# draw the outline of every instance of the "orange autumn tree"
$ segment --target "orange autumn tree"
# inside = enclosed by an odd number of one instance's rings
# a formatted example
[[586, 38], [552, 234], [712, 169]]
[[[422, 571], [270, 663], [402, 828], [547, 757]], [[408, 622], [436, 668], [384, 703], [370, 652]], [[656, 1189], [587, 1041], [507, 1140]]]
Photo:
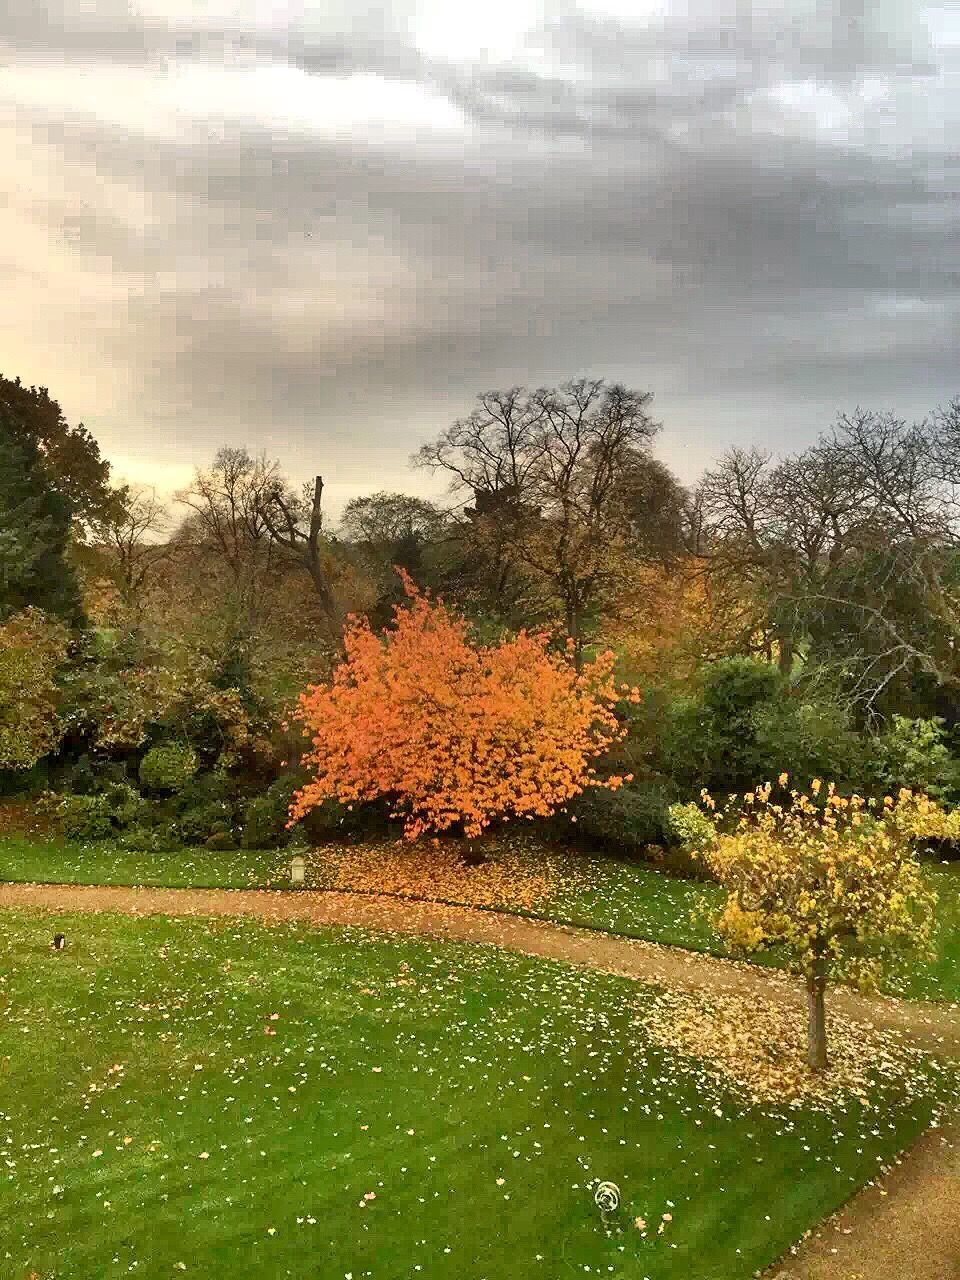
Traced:
[[310, 687], [300, 698], [295, 714], [313, 744], [302, 760], [316, 776], [295, 795], [290, 818], [295, 821], [331, 797], [347, 805], [386, 797], [395, 817], [402, 817], [407, 838], [459, 828], [469, 838], [477, 837], [496, 819], [546, 817], [590, 786], [619, 787], [625, 778], [597, 779], [592, 762], [622, 735], [614, 707], [620, 695], [612, 676], [613, 654], [605, 654], [577, 673], [571, 659], [549, 651], [546, 637], [523, 632], [494, 645], [476, 645], [470, 640], [466, 621], [440, 602], [420, 593], [407, 576], [401, 573], [408, 601], [395, 609], [394, 627], [378, 636], [364, 619], [351, 619], [344, 637], [345, 657], [328, 684]]

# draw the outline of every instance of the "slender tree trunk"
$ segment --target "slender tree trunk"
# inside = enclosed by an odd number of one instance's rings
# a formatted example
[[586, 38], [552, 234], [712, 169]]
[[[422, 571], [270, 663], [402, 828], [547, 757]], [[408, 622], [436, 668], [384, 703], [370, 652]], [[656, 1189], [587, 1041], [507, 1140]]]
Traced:
[[826, 977], [822, 961], [817, 960], [813, 971], [807, 974], [806, 979], [808, 1014], [808, 1064], [815, 1070], [825, 1070], [828, 1064], [826, 1038], [825, 1011], [825, 995]]
[[789, 638], [781, 638], [779, 642], [778, 667], [782, 675], [789, 676], [793, 666], [794, 654], [794, 647], [793, 640]]
[[568, 636], [573, 643], [573, 659], [575, 671], [579, 674], [582, 670], [583, 664], [583, 642], [581, 633], [579, 612], [575, 605], [568, 604], [566, 611], [566, 628]]
[[485, 865], [488, 860], [484, 850], [476, 845], [471, 840], [462, 856], [463, 863], [466, 867], [473, 868]]

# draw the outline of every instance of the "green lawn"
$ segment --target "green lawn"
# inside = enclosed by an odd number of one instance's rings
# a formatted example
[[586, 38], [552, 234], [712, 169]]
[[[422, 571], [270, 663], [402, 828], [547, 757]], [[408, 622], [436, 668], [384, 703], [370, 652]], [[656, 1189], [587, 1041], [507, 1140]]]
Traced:
[[899, 976], [892, 976], [888, 981], [888, 989], [893, 993], [919, 999], [960, 1001], [960, 863], [954, 862], [948, 864], [929, 865], [924, 869], [938, 895], [937, 924], [934, 942], [934, 958], [928, 962], [917, 963], [909, 967]]
[[[558, 888], [535, 905], [532, 912], [558, 922], [578, 924], [686, 948], [725, 954], [701, 910], [721, 900], [717, 886], [671, 876], [638, 862], [518, 840], [510, 843], [510, 853], [537, 868], [547, 865]], [[216, 851], [197, 849], [152, 853], [129, 852], [112, 843], [83, 846], [55, 839], [8, 835], [0, 837], [0, 880], [142, 885], [178, 887], [288, 887], [290, 854], [284, 851]], [[923, 999], [960, 1001], [960, 863], [930, 865], [925, 869], [940, 898], [934, 959], [914, 961], [904, 972], [887, 980], [889, 992]], [[309, 857], [307, 884], [321, 889], [332, 884], [322, 849]]]
[[149, 853], [126, 850], [114, 842], [78, 844], [55, 837], [44, 838], [22, 835], [1, 835], [0, 840], [0, 880], [100, 884], [142, 885], [176, 887], [214, 887], [237, 888], [265, 887], [289, 877], [289, 856], [283, 851], [217, 851], [200, 848]]
[[[741, 1280], [767, 1264], [915, 1138], [952, 1084], [878, 1083], [875, 1110], [855, 1101], [823, 1110], [746, 1106], [707, 1078], [697, 1061], [652, 1048], [634, 1022], [653, 993], [621, 979], [484, 948], [236, 921], [146, 919], [7, 911], [0, 916], [0, 1007], [3, 1011], [0, 1212], [0, 1270], [4, 1277], [91, 1280], [113, 1275], [408, 1280], [506, 1280], [591, 1274], [642, 1280]], [[624, 1202], [605, 1230], [592, 1198], [596, 1178], [618, 1182]], [[59, 926], [69, 947], [55, 955], [47, 943]], [[651, 1225], [645, 1240], [632, 1222], [639, 1215]]]

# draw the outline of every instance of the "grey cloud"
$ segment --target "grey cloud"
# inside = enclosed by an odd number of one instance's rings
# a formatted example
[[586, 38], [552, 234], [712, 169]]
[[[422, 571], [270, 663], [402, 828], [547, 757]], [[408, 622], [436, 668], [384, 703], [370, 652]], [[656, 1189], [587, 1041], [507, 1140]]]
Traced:
[[619, 77], [627, 67], [639, 71], [650, 57], [681, 59], [683, 74], [695, 74], [698, 64], [706, 71], [734, 67], [750, 68], [755, 79], [766, 80], [771, 75], [810, 76], [818, 80], [847, 82], [859, 76], [877, 74], [932, 75], [936, 63], [923, 15], [924, 6], [910, 0], [769, 0], [765, 3], [743, 3], [739, 0], [693, 0], [651, 20], [613, 21], [573, 9], [546, 25], [555, 49], [596, 75]]
[[69, 0], [8, 0], [0, 17], [0, 62], [18, 56], [50, 57], [60, 55], [122, 61], [136, 65], [155, 63], [160, 54], [171, 47], [171, 27], [162, 20], [146, 21], [124, 0], [98, 0], [96, 5], [74, 3]]
[[[557, 60], [554, 69], [444, 63], [423, 57], [408, 41], [405, 11], [363, 12], [354, 21], [223, 29], [150, 22], [99, 7], [91, 25], [30, 18], [33, 5], [0, 26], [10, 57], [73, 56], [115, 61], [177, 57], [214, 60], [240, 53], [325, 76], [364, 71], [425, 84], [459, 105], [469, 121], [462, 139], [377, 142], [228, 125], [223, 142], [142, 138], [130, 131], [22, 107], [16, 123], [62, 176], [62, 191], [44, 206], [52, 237], [68, 235], [76, 264], [125, 286], [123, 303], [99, 314], [92, 357], [131, 370], [132, 397], [84, 415], [116, 449], [122, 438], [147, 451], [162, 427], [175, 454], [191, 458], [231, 437], [300, 459], [317, 450], [361, 471], [373, 456], [399, 486], [406, 454], [487, 387], [604, 372], [655, 390], [667, 458], [707, 457], [732, 429], [769, 445], [820, 429], [834, 409], [878, 400], [913, 413], [953, 393], [960, 257], [956, 208], [957, 158], [936, 131], [919, 129], [910, 149], [846, 136], [843, 127], [798, 129], [783, 137], [751, 115], [755, 95], [781, 83], [810, 79], [843, 93], [866, 76], [902, 83], [943, 79], [953, 53], [932, 48], [917, 10], [901, 5], [863, 10], [847, 0], [838, 5], [700, 6], [647, 27], [565, 11], [537, 35]], [[97, 200], [96, 180], [143, 191], [155, 214], [134, 222]], [[42, 308], [43, 262], [30, 268]], [[573, 61], [584, 73], [574, 80], [561, 70]]]

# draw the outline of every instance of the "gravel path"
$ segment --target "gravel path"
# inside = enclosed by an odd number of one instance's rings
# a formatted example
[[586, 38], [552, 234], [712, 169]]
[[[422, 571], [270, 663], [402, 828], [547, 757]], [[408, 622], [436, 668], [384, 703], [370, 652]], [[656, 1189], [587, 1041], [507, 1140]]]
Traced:
[[[323, 925], [347, 925], [483, 944], [590, 967], [667, 987], [772, 998], [805, 1009], [803, 993], [795, 980], [783, 974], [711, 956], [490, 911], [337, 892], [138, 888], [115, 886], [0, 884], [0, 907], [28, 907], [60, 912], [113, 912], [191, 916], [251, 916], [269, 923], [297, 920]], [[952, 1134], [931, 1132], [901, 1162], [881, 1185], [866, 1188], [836, 1217], [821, 1225], [790, 1259], [767, 1273], [778, 1280], [960, 1280], [960, 1146]], [[960, 1006], [923, 1004], [838, 990], [830, 993], [830, 1008], [857, 1020], [900, 1033], [929, 1050], [960, 1055]]]
[[767, 1271], [765, 1280], [960, 1280], [960, 1135], [956, 1132], [929, 1131], [885, 1178], [857, 1194], [842, 1212], [822, 1223], [800, 1247], [796, 1257]]
[[[323, 925], [353, 925], [378, 930], [489, 944], [528, 954], [583, 965], [628, 977], [691, 991], [705, 990], [775, 998], [805, 1007], [803, 992], [795, 979], [776, 971], [700, 953], [492, 911], [344, 892], [139, 888], [133, 887], [0, 883], [0, 907], [31, 907], [58, 910], [194, 916], [254, 916], [269, 922], [300, 920]], [[960, 1007], [864, 996], [847, 989], [830, 992], [830, 1007], [857, 1020], [906, 1034], [927, 1048], [960, 1054]]]

